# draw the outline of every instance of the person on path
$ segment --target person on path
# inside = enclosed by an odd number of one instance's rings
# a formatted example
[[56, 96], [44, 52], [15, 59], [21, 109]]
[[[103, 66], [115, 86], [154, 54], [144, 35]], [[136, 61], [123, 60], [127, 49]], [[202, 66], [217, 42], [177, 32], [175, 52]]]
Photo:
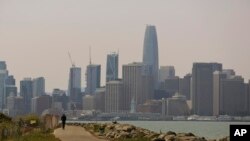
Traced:
[[62, 129], [65, 129], [66, 119], [67, 119], [65, 114], [64, 113], [61, 117], [62, 125]]

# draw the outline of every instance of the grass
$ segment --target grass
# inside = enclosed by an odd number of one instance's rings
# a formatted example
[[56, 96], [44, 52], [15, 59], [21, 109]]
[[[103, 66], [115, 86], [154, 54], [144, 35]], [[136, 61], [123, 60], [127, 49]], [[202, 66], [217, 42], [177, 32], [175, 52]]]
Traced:
[[57, 138], [55, 138], [55, 136], [53, 134], [39, 131], [33, 131], [25, 135], [19, 137], [15, 137], [17, 138], [6, 140], [9, 141], [61, 141]]
[[[60, 141], [59, 139], [55, 138], [55, 137], [52, 133], [53, 130], [46, 130], [43, 128], [43, 124], [40, 122], [39, 117], [38, 117], [34, 115], [28, 115], [21, 117], [16, 120], [13, 120], [9, 117], [1, 113], [0, 114], [0, 141]], [[5, 132], [6, 130], [6, 134]]]

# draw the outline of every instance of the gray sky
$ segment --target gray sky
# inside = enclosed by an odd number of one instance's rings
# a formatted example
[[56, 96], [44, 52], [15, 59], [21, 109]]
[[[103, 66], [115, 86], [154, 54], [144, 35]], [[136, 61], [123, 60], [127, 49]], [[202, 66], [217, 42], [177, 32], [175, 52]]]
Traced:
[[224, 68], [230, 68], [235, 70], [237, 74], [242, 75], [246, 80], [250, 79], [250, 64], [249, 60], [250, 46], [250, 0], [0, 0], [0, 60], [7, 60], [8, 70], [15, 76], [19, 87], [19, 81], [25, 77], [33, 77], [44, 76], [46, 79], [46, 90], [50, 91], [54, 88], [67, 89], [69, 69], [70, 63], [67, 52], [71, 52], [72, 57], [77, 66], [82, 67], [82, 86], [85, 86], [85, 70], [89, 60], [88, 49], [91, 44], [92, 48], [92, 62], [98, 64], [102, 64], [102, 84], [104, 84], [104, 79], [106, 66], [106, 54], [115, 51], [119, 49], [120, 55], [120, 77], [121, 75], [121, 66], [130, 62], [142, 60], [142, 55], [144, 32], [146, 24], [151, 24], [156, 25], [158, 37], [160, 65], [174, 65], [176, 69], [176, 74], [182, 77], [187, 73], [191, 72], [193, 62], [218, 62], [223, 63]]

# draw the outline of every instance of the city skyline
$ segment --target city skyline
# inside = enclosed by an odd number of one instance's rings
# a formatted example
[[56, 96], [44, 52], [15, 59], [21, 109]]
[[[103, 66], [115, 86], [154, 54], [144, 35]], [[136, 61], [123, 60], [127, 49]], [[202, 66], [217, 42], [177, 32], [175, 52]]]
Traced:
[[[26, 0], [27, 5], [23, 2], [2, 0], [0, 3], [0, 50], [0, 60], [6, 62], [9, 73], [15, 77], [17, 82], [26, 77], [36, 77], [43, 76], [46, 80], [46, 91], [52, 92], [53, 88], [67, 89], [69, 69], [71, 65], [66, 52], [71, 52], [73, 60], [77, 66], [82, 68], [82, 74], [85, 72], [88, 61], [88, 49], [90, 44], [92, 47], [92, 53], [93, 63], [97, 64], [101, 64], [101, 84], [105, 85], [106, 56], [108, 53], [119, 50], [119, 77], [121, 77], [121, 66], [128, 63], [142, 61], [143, 40], [146, 24], [152, 24], [156, 26], [158, 35], [159, 61], [159, 66], [173, 65], [176, 70], [176, 75], [182, 77], [192, 71], [192, 64], [195, 62], [215, 62], [222, 63], [225, 69], [234, 69], [238, 75], [243, 75], [246, 83], [250, 78], [250, 65], [246, 63], [249, 58], [248, 54], [250, 43], [249, 37], [250, 29], [250, 20], [248, 13], [250, 14], [249, 1], [234, 2], [229, 0], [220, 2], [216, 1], [202, 2], [197, 1], [189, 2], [182, 1], [182, 5], [178, 1], [172, 2], [168, 1], [162, 2], [157, 2], [143, 1], [144, 5], [139, 1], [132, 3], [132, 1], [118, 3], [108, 0], [100, 5], [96, 5], [97, 1], [87, 1], [86, 3], [79, 1], [72, 3], [65, 1], [62, 3], [52, 2], [46, 7], [49, 1], [37, 2]], [[82, 87], [86, 87], [84, 74], [82, 76]], [[105, 13], [102, 16], [100, 16], [100, 11]], [[142, 10], [137, 10], [139, 4]], [[19, 82], [17, 86], [19, 89]]]

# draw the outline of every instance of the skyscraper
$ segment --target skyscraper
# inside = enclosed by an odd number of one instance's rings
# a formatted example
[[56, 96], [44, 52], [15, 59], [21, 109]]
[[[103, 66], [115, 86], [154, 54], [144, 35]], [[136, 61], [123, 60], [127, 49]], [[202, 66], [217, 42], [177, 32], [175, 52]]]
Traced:
[[121, 111], [123, 105], [122, 105], [124, 100], [123, 97], [123, 85], [122, 81], [118, 80], [114, 80], [116, 81], [110, 81], [106, 83], [106, 87], [105, 102], [105, 112], [110, 113], [114, 112], [116, 113]]
[[75, 104], [77, 103], [81, 105], [78, 105], [81, 107], [82, 100], [81, 91], [81, 68], [73, 66], [70, 68], [69, 79], [68, 94], [70, 102], [71, 102]]
[[97, 88], [100, 88], [101, 67], [100, 65], [89, 64], [87, 67], [86, 74], [86, 81], [87, 87], [86, 85], [85, 93], [88, 94], [93, 95], [94, 93]]
[[131, 105], [132, 104], [134, 100], [135, 105], [143, 104], [146, 100], [151, 99], [153, 92], [153, 81], [152, 66], [150, 65], [146, 65], [142, 63], [129, 63], [131, 64], [124, 65], [122, 70], [123, 76], [124, 94], [123, 92], [124, 97], [123, 104], [123, 110], [128, 111], [130, 111]]
[[143, 55], [143, 63], [147, 65], [151, 65], [152, 67], [154, 79], [154, 88], [157, 88], [158, 84], [158, 73], [159, 69], [158, 58], [158, 43], [157, 38], [156, 27], [151, 25], [147, 25], [144, 38]]
[[45, 94], [45, 81], [44, 77], [39, 77], [34, 79], [33, 80], [33, 97], [38, 97]]
[[203, 116], [211, 116], [213, 113], [213, 72], [217, 70], [217, 71], [221, 71], [222, 69], [222, 64], [216, 63], [195, 63], [193, 64], [192, 75], [192, 109], [193, 114], [195, 114]]
[[0, 109], [1, 111], [4, 107], [4, 103], [6, 102], [4, 102], [6, 98], [5, 96], [4, 98], [5, 94], [5, 81], [8, 75], [8, 73], [5, 61], [0, 61]]
[[5, 87], [4, 102], [4, 108], [8, 107], [7, 106], [7, 98], [11, 95], [15, 97], [16, 95], [17, 97], [17, 88], [15, 84], [15, 80], [14, 76], [10, 75], [5, 79]]
[[159, 80], [160, 82], [164, 82], [167, 78], [171, 78], [175, 77], [175, 70], [174, 66], [161, 66], [159, 70]]
[[113, 80], [117, 80], [118, 78], [118, 57], [119, 57], [117, 53], [112, 53], [107, 55], [106, 74], [106, 82]]
[[30, 78], [25, 78], [21, 81], [20, 82], [20, 96], [22, 96], [24, 101], [24, 103], [25, 111], [24, 111], [26, 114], [31, 112], [31, 99], [33, 98], [33, 94], [32, 79]]

